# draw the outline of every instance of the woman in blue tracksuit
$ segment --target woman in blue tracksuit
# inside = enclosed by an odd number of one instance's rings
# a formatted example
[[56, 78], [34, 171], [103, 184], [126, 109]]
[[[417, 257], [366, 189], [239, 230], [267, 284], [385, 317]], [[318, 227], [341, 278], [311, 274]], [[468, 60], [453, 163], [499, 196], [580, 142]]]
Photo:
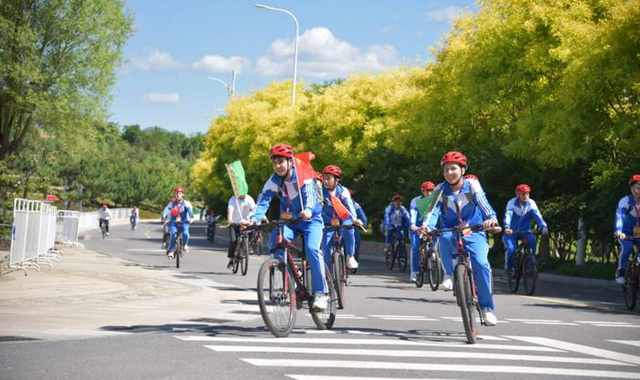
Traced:
[[395, 194], [392, 198], [392, 203], [388, 206], [386, 208], [384, 212], [384, 217], [383, 228], [386, 234], [386, 243], [385, 250], [389, 252], [396, 232], [400, 233], [403, 237], [407, 235], [407, 231], [410, 225], [410, 215], [406, 208], [402, 205], [403, 197], [399, 194]]
[[619, 240], [622, 250], [615, 275], [615, 279], [618, 284], [624, 284], [625, 268], [634, 244], [640, 251], [640, 240], [628, 241], [630, 240], [624, 240], [626, 236], [640, 235], [640, 174], [635, 174], [630, 179], [629, 183], [631, 194], [621, 198], [617, 205], [615, 219], [615, 237]]
[[[261, 221], [268, 210], [271, 199], [277, 195], [280, 199], [281, 210], [280, 219], [300, 218], [301, 220], [292, 225], [284, 225], [283, 237], [290, 241], [294, 239], [297, 232], [303, 233], [305, 247], [305, 254], [311, 269], [312, 285], [312, 290], [314, 294], [313, 311], [321, 311], [326, 309], [328, 305], [328, 290], [325, 278], [325, 262], [319, 250], [322, 237], [322, 209], [317, 199], [314, 178], [306, 179], [300, 188], [297, 182], [297, 173], [293, 163], [295, 152], [291, 146], [279, 143], [274, 145], [269, 152], [275, 172], [265, 184], [257, 200], [255, 212], [251, 217], [251, 223], [257, 223]], [[271, 233], [271, 248], [276, 247], [277, 229]]]
[[[463, 176], [467, 168], [467, 157], [460, 152], [452, 151], [445, 154], [441, 160], [445, 182], [439, 184], [434, 191], [438, 194], [437, 202], [429, 219], [425, 221], [428, 229], [434, 230], [439, 220], [442, 228], [450, 228], [463, 225], [473, 225], [483, 223], [485, 230], [498, 225], [495, 212], [489, 203], [480, 184], [477, 180], [464, 179]], [[463, 237], [466, 249], [470, 254], [478, 295], [478, 299], [486, 326], [493, 326], [497, 324], [497, 318], [494, 314], [494, 305], [491, 290], [491, 268], [488, 261], [488, 252], [489, 248], [485, 232], [480, 231], [467, 234]], [[446, 274], [442, 287], [452, 289], [450, 276], [453, 272], [451, 260], [452, 254], [456, 249], [456, 237], [454, 233], [444, 233], [439, 238], [439, 245]]]
[[420, 255], [419, 251], [420, 241], [420, 235], [418, 231], [422, 225], [427, 214], [421, 214], [418, 208], [418, 201], [429, 197], [435, 188], [435, 183], [426, 180], [421, 186], [421, 192], [422, 194], [413, 198], [410, 204], [410, 231], [412, 255], [411, 256], [411, 266], [410, 281], [415, 282], [416, 280], [420, 265]]
[[[535, 201], [529, 198], [531, 188], [526, 184], [521, 184], [516, 187], [516, 197], [511, 199], [507, 204], [504, 219], [504, 225], [505, 231], [503, 239], [506, 249], [504, 278], [510, 278], [514, 267], [515, 252], [517, 248], [517, 240], [526, 239], [535, 259], [537, 244], [535, 236], [531, 231], [532, 216], [543, 234], [548, 234], [548, 227], [541, 214]], [[525, 233], [513, 234], [513, 231], [526, 231]]]
[[169, 248], [167, 254], [170, 260], [174, 258], [176, 235], [178, 233], [176, 221], [181, 221], [184, 250], [185, 253], [189, 251], [188, 243], [189, 241], [189, 224], [194, 217], [191, 203], [183, 198], [184, 196], [184, 189], [181, 187], [174, 188], [175, 200], [169, 202], [164, 211], [162, 217], [165, 223], [169, 224], [170, 239]]

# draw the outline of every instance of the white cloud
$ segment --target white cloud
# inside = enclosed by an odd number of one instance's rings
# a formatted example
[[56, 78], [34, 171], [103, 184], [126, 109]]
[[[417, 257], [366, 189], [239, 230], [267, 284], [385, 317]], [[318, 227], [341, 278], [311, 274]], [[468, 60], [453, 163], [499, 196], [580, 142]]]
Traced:
[[425, 13], [425, 16], [429, 19], [440, 22], [445, 21], [451, 23], [454, 19], [462, 14], [467, 9], [461, 7], [451, 6], [441, 8]]
[[155, 50], [153, 50], [148, 52], [147, 56], [143, 58], [135, 58], [131, 60], [134, 66], [142, 70], [148, 71], [149, 70], [158, 70], [180, 68], [185, 67], [185, 64], [173, 58], [170, 54], [162, 52]]
[[[328, 79], [345, 76], [352, 73], [365, 72], [376, 72], [400, 65], [401, 61], [395, 48], [390, 45], [371, 45], [364, 51], [346, 41], [336, 38], [329, 29], [322, 27], [316, 27], [305, 31], [299, 38], [299, 53], [298, 62], [300, 75], [324, 79]], [[291, 39], [284, 40], [278, 39], [270, 46], [268, 54], [259, 58], [256, 63], [255, 71], [261, 75], [270, 76], [284, 75], [292, 71], [294, 47]]]
[[153, 92], [151, 93], [146, 93], [141, 96], [141, 100], [146, 102], [167, 103], [180, 103], [180, 95], [177, 93], [163, 93]]
[[190, 66], [194, 69], [220, 73], [234, 70], [239, 73], [246, 71], [250, 68], [250, 60], [244, 57], [234, 56], [227, 58], [217, 55], [207, 55]]

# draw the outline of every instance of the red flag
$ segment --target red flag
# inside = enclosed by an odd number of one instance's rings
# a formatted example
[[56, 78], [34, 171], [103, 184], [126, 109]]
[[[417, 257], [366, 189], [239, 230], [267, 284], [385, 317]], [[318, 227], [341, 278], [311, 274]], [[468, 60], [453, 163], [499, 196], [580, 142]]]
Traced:
[[342, 221], [343, 221], [350, 217], [351, 215], [349, 211], [343, 204], [336, 196], [331, 196], [331, 203], [335, 212]]
[[315, 159], [316, 157], [313, 153], [309, 151], [310, 152], [304, 152], [296, 155], [294, 156], [298, 158], [302, 161], [309, 165], [311, 165], [311, 161]]
[[315, 178], [315, 171], [309, 162], [316, 157], [310, 152], [304, 152], [299, 154], [295, 155], [293, 161], [296, 172], [297, 178], [297, 183], [300, 189], [306, 180], [311, 178]]

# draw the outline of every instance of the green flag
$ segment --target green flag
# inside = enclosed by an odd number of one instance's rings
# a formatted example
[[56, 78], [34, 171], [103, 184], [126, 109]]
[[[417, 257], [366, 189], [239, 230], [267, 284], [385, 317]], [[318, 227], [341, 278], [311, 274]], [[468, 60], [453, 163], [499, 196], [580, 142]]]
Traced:
[[425, 198], [418, 199], [416, 202], [416, 206], [418, 213], [418, 219], [422, 219], [430, 210], [432, 202], [433, 202], [435, 197], [435, 193], [432, 193], [429, 197]]
[[240, 160], [225, 165], [229, 175], [234, 192], [234, 196], [242, 196], [248, 194], [248, 185], [246, 181], [244, 169]]

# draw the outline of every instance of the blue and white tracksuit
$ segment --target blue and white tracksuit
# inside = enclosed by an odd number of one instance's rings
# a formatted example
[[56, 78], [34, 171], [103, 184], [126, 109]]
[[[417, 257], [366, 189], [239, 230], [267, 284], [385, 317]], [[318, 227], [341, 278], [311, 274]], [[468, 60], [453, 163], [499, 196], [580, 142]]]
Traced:
[[386, 231], [386, 243], [389, 247], [392, 244], [396, 231], [403, 236], [407, 236], [407, 230], [410, 225], [410, 217], [409, 213], [404, 206], [401, 206], [396, 210], [393, 203], [385, 208], [383, 227]]
[[541, 214], [535, 201], [530, 199], [523, 205], [517, 196], [508, 202], [506, 207], [504, 219], [504, 228], [516, 231], [527, 231], [527, 233], [521, 234], [503, 234], [503, 241], [506, 247], [505, 262], [505, 269], [512, 269], [514, 266], [514, 261], [518, 238], [519, 239], [527, 238], [529, 247], [533, 254], [535, 260], [536, 254], [536, 239], [534, 235], [531, 231], [532, 216], [540, 229], [547, 229], [548, 227]]
[[[411, 272], [416, 273], [420, 270], [420, 255], [419, 251], [420, 241], [420, 237], [419, 233], [414, 231], [410, 231], [411, 245], [412, 254], [411, 255]], [[426, 215], [420, 215], [419, 211], [417, 207], [417, 201], [425, 198], [423, 194], [415, 197], [411, 200], [410, 207], [410, 227], [421, 226], [423, 223]]]
[[[364, 226], [367, 226], [368, 223], [366, 215], [364, 211], [360, 205], [356, 201], [352, 199], [355, 207], [356, 213], [357, 218], [362, 221]], [[354, 254], [357, 261], [359, 258], [360, 247], [361, 241], [361, 237], [360, 228], [356, 228], [354, 231], [355, 243], [355, 247]]]
[[[312, 287], [313, 293], [328, 293], [327, 286], [325, 280], [325, 264], [324, 259], [320, 252], [320, 246], [322, 238], [322, 229], [323, 223], [321, 214], [322, 209], [317, 199], [314, 179], [305, 180], [300, 190], [298, 186], [296, 170], [292, 168], [292, 176], [290, 180], [285, 180], [274, 173], [265, 184], [257, 200], [255, 212], [250, 219], [256, 222], [261, 222], [269, 207], [270, 202], [274, 196], [280, 197], [281, 211], [291, 213], [294, 218], [298, 218], [301, 212], [305, 210], [310, 212], [312, 216], [309, 220], [298, 221], [295, 225], [286, 224], [283, 228], [283, 237], [289, 241], [293, 240], [298, 232], [303, 234], [305, 246], [305, 254], [312, 273]], [[274, 248], [277, 244], [277, 232], [275, 228], [271, 233], [270, 248]], [[280, 257], [284, 253], [280, 252], [276, 254]]]
[[[173, 201], [168, 203], [163, 213], [163, 220], [169, 220], [170, 241], [169, 250], [171, 252], [175, 251], [175, 244], [177, 229], [176, 221], [179, 217], [182, 222], [183, 245], [188, 245], [189, 235], [189, 222], [194, 218], [191, 203], [183, 199], [182, 201]], [[171, 209], [177, 208], [179, 212], [179, 216], [171, 216]]]
[[[472, 179], [462, 179], [463, 185], [458, 194], [454, 195], [448, 182], [439, 183], [434, 192], [443, 191], [437, 202], [430, 218], [424, 222], [430, 230], [435, 229], [439, 220], [442, 228], [451, 228], [464, 223], [471, 225], [479, 224], [486, 220], [496, 218], [496, 214], [487, 199], [479, 181]], [[488, 252], [489, 248], [485, 232], [479, 231], [463, 237], [466, 252], [469, 252], [478, 293], [479, 304], [482, 309], [495, 310], [491, 291], [491, 269], [488, 259]], [[449, 232], [442, 234], [439, 238], [439, 247], [446, 275], [453, 275], [452, 260], [452, 254], [457, 250], [455, 233]], [[443, 210], [443, 200], [446, 196], [447, 200], [447, 208]], [[468, 201], [470, 197], [474, 202]]]
[[[331, 248], [334, 242], [334, 231], [330, 229], [332, 225], [332, 219], [336, 219], [336, 222], [340, 225], [353, 225], [353, 219], [356, 215], [356, 211], [348, 189], [340, 184], [337, 184], [334, 195], [346, 208], [349, 212], [351, 216], [343, 221], [339, 218], [332, 205], [331, 200], [331, 192], [327, 189], [323, 187], [323, 192], [325, 203], [322, 213], [322, 217], [325, 228], [323, 232], [322, 248], [325, 262], [331, 264]], [[353, 256], [355, 251], [355, 246], [354, 242], [355, 238], [354, 229], [342, 229], [341, 232], [345, 248], [345, 254], [349, 257]]]
[[133, 210], [133, 208], [130, 214], [130, 219], [131, 219], [133, 223], [134, 229], [137, 229], [139, 219], [139, 215], [138, 210]]
[[[621, 232], [629, 236], [633, 235], [634, 229], [634, 225], [636, 229], [640, 229], [640, 204], [636, 204], [633, 195], [629, 195], [621, 198], [617, 206], [615, 218], [615, 234]], [[640, 242], [637, 240], [633, 241], [623, 240], [619, 240], [622, 250], [617, 268], [625, 268], [634, 244], [640, 251]]]

